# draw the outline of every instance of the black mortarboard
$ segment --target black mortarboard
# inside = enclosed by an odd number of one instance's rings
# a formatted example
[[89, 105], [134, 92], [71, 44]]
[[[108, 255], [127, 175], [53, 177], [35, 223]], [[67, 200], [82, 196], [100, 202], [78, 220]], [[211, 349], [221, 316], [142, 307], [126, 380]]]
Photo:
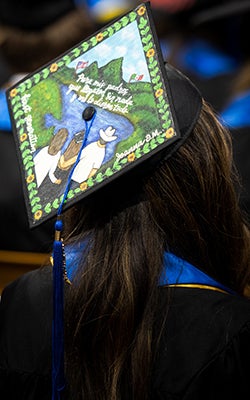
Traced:
[[[152, 156], [168, 148], [171, 152], [175, 142], [178, 144], [187, 133], [184, 126], [188, 128], [195, 118], [199, 96], [198, 92], [186, 78], [176, 79], [177, 72], [173, 72], [170, 66], [164, 66], [152, 23], [148, 5], [143, 3], [136, 8], [42, 68], [29, 75], [9, 90], [7, 95], [22, 173], [29, 223], [32, 227], [57, 214], [63, 199], [64, 209], [99, 189], [135, 166], [142, 164]], [[90, 105], [94, 110], [94, 119], [86, 119], [84, 113]], [[65, 189], [69, 178], [71, 182], [65, 197]], [[182, 95], [186, 87], [188, 100]], [[181, 103], [182, 109], [181, 115], [178, 110]], [[78, 155], [78, 164], [74, 165]]]

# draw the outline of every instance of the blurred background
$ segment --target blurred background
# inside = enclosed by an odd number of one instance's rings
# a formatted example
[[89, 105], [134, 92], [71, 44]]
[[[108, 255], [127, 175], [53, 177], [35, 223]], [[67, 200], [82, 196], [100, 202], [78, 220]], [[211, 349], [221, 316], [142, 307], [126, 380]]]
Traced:
[[[113, 19], [123, 14], [143, 1], [125, 0], [0, 0], [0, 188], [0, 292], [5, 285], [21, 274], [31, 269], [37, 268], [48, 259], [53, 240], [54, 220], [30, 231], [28, 225], [14, 140], [5, 95], [6, 89], [21, 79], [27, 74], [34, 71], [61, 54], [107, 24]], [[151, 0], [151, 6], [164, 61], [169, 62], [187, 75], [199, 88], [203, 96], [211, 105], [224, 125], [228, 127], [232, 135], [234, 160], [241, 179], [237, 188], [242, 209], [248, 220], [250, 213], [250, 131], [250, 55], [249, 34], [250, 0]]]

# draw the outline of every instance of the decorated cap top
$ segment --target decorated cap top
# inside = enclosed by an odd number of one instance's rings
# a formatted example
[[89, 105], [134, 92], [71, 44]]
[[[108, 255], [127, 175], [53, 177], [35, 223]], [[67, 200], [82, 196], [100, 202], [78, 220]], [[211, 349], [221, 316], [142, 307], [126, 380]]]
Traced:
[[[142, 164], [149, 158], [170, 146], [186, 134], [179, 129], [179, 121], [175, 111], [176, 103], [173, 99], [171, 84], [163, 62], [153, 23], [149, 3], [143, 3], [113, 22], [48, 64], [26, 77], [8, 90], [7, 96], [21, 168], [30, 227], [35, 226], [56, 214], [63, 200], [66, 208], [104, 186], [135, 166]], [[70, 179], [70, 187], [64, 200], [65, 188]], [[180, 99], [188, 104], [189, 99]], [[182, 97], [181, 91], [178, 96]]]

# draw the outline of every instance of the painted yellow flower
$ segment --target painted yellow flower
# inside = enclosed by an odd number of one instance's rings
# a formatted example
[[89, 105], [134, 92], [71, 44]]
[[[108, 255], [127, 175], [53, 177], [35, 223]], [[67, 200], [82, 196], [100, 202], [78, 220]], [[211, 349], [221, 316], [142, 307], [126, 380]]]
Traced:
[[17, 93], [17, 89], [12, 89], [10, 92], [10, 96], [13, 97], [15, 97]]
[[29, 175], [26, 179], [27, 183], [31, 183], [34, 179], [34, 177], [35, 179], [34, 174]]
[[81, 191], [85, 191], [87, 188], [88, 187], [87, 182], [82, 182], [79, 187], [80, 187]]
[[26, 140], [27, 139], [27, 135], [28, 134], [24, 133], [20, 136], [20, 141], [22, 142]]
[[35, 220], [39, 220], [42, 216], [42, 212], [43, 211], [39, 210], [35, 212], [34, 216]]
[[145, 9], [146, 10], [144, 6], [141, 6], [138, 10], [137, 12], [139, 16], [141, 16], [145, 13]]
[[175, 133], [173, 128], [171, 126], [165, 133], [166, 138], [168, 138], [168, 139], [173, 137]]
[[155, 93], [155, 95], [157, 98], [161, 96], [163, 93], [163, 89], [158, 89]]
[[133, 152], [134, 153], [130, 153], [127, 158], [128, 162], [133, 162], [135, 159], [135, 153]]
[[154, 56], [155, 52], [156, 51], [152, 48], [148, 50], [146, 54], [147, 57], [149, 58]]
[[52, 72], [52, 73], [57, 71], [58, 69], [58, 65], [56, 63], [52, 63], [54, 64], [51, 64], [50, 68], [50, 72]]
[[96, 35], [96, 39], [98, 43], [99, 42], [103, 40], [103, 33], [100, 33]]

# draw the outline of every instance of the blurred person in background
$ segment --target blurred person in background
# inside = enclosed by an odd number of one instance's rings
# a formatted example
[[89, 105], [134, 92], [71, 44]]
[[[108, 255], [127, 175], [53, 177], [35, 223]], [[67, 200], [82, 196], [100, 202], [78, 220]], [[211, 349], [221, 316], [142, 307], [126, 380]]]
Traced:
[[241, 205], [247, 217], [248, 221], [250, 221], [250, 159], [249, 155], [250, 149], [250, 61], [249, 32], [249, 18], [250, 14], [247, 12], [241, 22], [242, 39], [241, 37], [240, 47], [244, 49], [244, 58], [231, 84], [229, 96], [225, 105], [220, 114], [222, 123], [229, 129], [232, 135], [233, 143], [234, 160], [240, 174], [241, 180], [241, 192], [240, 199]]
[[249, 221], [250, 217], [250, 160], [249, 156], [250, 144], [250, 53], [248, 40], [249, 34], [250, 0], [180, 0], [176, 1], [168, 0], [152, 0], [152, 5], [157, 16], [158, 25], [157, 26], [165, 59], [171, 62], [192, 79], [206, 99], [221, 118], [221, 122], [229, 129], [232, 135], [234, 159], [240, 176], [240, 184], [237, 189], [239, 194], [239, 201]]
[[246, 58], [245, 33], [245, 22], [250, 14], [250, 0], [244, 0], [238, 1], [228, 0], [180, 0], [176, 2], [172, 0], [153, 0], [152, 5], [158, 18], [158, 31], [161, 38], [162, 48], [166, 59], [187, 74], [198, 87], [204, 97], [212, 106], [216, 112], [220, 112], [225, 106], [230, 95], [232, 86], [232, 80], [236, 75]]

